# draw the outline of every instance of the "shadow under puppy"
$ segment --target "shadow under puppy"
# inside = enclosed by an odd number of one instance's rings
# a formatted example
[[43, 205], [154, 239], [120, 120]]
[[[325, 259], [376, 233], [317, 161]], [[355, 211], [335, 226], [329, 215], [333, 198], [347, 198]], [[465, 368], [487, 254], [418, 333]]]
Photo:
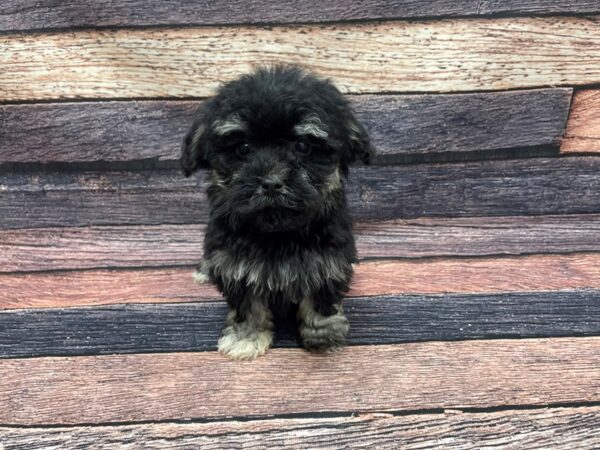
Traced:
[[347, 209], [344, 187], [349, 165], [358, 158], [368, 163], [370, 152], [369, 137], [356, 119], [347, 101], [333, 84], [293, 66], [277, 66], [261, 69], [226, 84], [198, 110], [192, 127], [184, 141], [181, 164], [186, 177], [201, 167], [210, 170], [207, 192], [210, 206], [210, 216], [204, 244], [204, 256], [194, 276], [197, 282], [213, 282], [224, 295], [230, 308], [219, 344], [219, 351], [233, 359], [252, 359], [264, 353], [273, 342], [273, 312], [297, 304], [300, 337], [305, 348], [317, 351], [331, 351], [343, 347], [349, 326], [340, 301], [348, 289], [357, 257], [351, 222]]

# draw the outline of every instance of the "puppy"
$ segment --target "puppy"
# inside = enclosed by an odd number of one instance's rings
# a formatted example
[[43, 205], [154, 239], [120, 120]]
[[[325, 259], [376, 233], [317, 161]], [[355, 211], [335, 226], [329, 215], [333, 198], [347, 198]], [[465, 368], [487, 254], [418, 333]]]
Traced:
[[223, 294], [230, 308], [218, 346], [220, 352], [233, 359], [252, 359], [265, 353], [273, 341], [274, 312], [296, 304], [300, 336], [305, 349], [322, 352], [337, 350], [344, 345], [349, 326], [341, 304], [342, 296], [348, 289], [357, 257], [344, 188], [349, 165], [359, 158], [368, 164], [371, 149], [367, 133], [355, 117], [348, 103], [333, 84], [308, 73], [297, 67], [277, 66], [258, 70], [225, 85], [197, 111], [193, 125], [184, 141], [180, 165], [187, 177], [200, 167], [209, 171], [207, 192], [210, 208], [210, 216], [204, 244], [204, 256], [194, 276], [197, 282], [213, 282]]

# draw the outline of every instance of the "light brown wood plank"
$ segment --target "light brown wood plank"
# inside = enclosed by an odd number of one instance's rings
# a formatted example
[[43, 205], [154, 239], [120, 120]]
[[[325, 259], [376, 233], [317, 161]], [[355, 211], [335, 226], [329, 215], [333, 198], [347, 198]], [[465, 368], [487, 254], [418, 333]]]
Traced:
[[[547, 291], [591, 288], [600, 289], [600, 252], [563, 255], [538, 255], [498, 258], [476, 258], [379, 261], [367, 261], [357, 266], [349, 295], [354, 297], [400, 294], [486, 293]], [[216, 289], [208, 285], [197, 286], [191, 279], [192, 267], [180, 267], [142, 270], [94, 270], [67, 272], [14, 274], [0, 274], [0, 309], [25, 308], [45, 308], [132, 303], [153, 303], [213, 300], [220, 297]]]
[[562, 290], [600, 287], [600, 252], [589, 254], [555, 255], [539, 255], [499, 258], [477, 258], [389, 261], [371, 261], [359, 265], [349, 294], [356, 296], [414, 293], [442, 294], [455, 292], [460, 293], [479, 293]]
[[252, 362], [233, 362], [216, 353], [175, 353], [155, 355], [122, 355], [91, 357], [12, 359], [0, 361], [0, 424], [11, 425], [75, 424], [195, 418], [216, 418], [335, 411], [393, 411], [441, 408], [493, 407], [507, 405], [537, 405], [600, 401], [600, 337], [568, 338], [424, 343], [355, 347], [327, 356], [316, 355], [297, 349], [273, 349], [264, 357]]
[[570, 115], [567, 124], [567, 129], [561, 147], [561, 152], [566, 153], [600, 153], [600, 90], [584, 90], [576, 93], [573, 98]]
[[[505, 254], [564, 253], [600, 251], [600, 215], [587, 215], [459, 218], [426, 218], [380, 222], [359, 223], [354, 226], [360, 258], [407, 258], [441, 256], [481, 256]], [[131, 267], [153, 267], [196, 264], [201, 257], [205, 226], [201, 224], [179, 225], [112, 226], [78, 227], [0, 230], [0, 272]]]
[[0, 427], [0, 441], [8, 448], [82, 448], [100, 450], [109, 450], [135, 442], [137, 446], [148, 449], [201, 448], [205, 450], [218, 450], [236, 448], [255, 448], [258, 442], [262, 449], [305, 449], [326, 448], [330, 450], [354, 448], [407, 449], [440, 448], [440, 445], [451, 445], [452, 449], [494, 448], [529, 449], [551, 448], [555, 450], [596, 450], [600, 445], [600, 407], [577, 407], [503, 411], [484, 413], [469, 413], [458, 410], [449, 410], [443, 413], [399, 416], [383, 413], [369, 413], [346, 417], [320, 418], [300, 418], [200, 423], [172, 423], [90, 427], [24, 428]]
[[475, 2], [471, 0], [430, 0], [426, 1], [402, 0], [362, 0], [358, 3], [330, 0], [324, 3], [317, 0], [296, 0], [292, 2], [283, 2], [276, 0], [229, 0], [225, 2], [207, 2], [199, 3], [193, 0], [95, 0], [93, 9], [85, 0], [4, 0], [0, 6], [0, 30], [24, 30], [81, 27], [108, 26], [195, 25], [254, 23], [280, 23], [386, 19], [449, 16], [469, 16], [505, 14], [524, 14], [595, 13], [600, 12], [600, 7], [595, 0], [482, 0]]
[[192, 267], [134, 270], [95, 270], [68, 272], [38, 273], [11, 275], [0, 274], [0, 308], [39, 308], [131, 303], [158, 303], [185, 302], [218, 299], [220, 295], [215, 288], [209, 285], [196, 285], [192, 279]]
[[507, 89], [546, 86], [568, 86], [600, 82], [600, 22], [598, 17], [548, 17], [544, 18], [463, 19], [422, 22], [396, 22], [345, 24], [317, 26], [157, 29], [82, 31], [67, 33], [42, 33], [33, 35], [7, 34], [0, 38], [0, 66], [6, 69], [0, 73], [0, 100], [7, 101], [79, 98], [127, 98], [207, 96], [213, 94], [218, 83], [237, 77], [258, 63], [294, 62], [303, 64], [324, 76], [331, 77], [344, 92], [364, 93], [387, 92], [436, 92]]

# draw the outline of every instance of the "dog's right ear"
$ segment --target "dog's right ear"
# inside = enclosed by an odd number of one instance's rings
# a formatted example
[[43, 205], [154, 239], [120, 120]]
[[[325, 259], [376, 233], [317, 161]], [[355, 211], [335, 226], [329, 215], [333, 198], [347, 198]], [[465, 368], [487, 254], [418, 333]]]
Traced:
[[183, 172], [186, 177], [189, 176], [199, 168], [209, 168], [210, 166], [207, 157], [203, 135], [206, 128], [205, 121], [201, 113], [197, 115], [191, 128], [185, 137], [182, 147], [182, 153], [180, 159], [180, 164]]

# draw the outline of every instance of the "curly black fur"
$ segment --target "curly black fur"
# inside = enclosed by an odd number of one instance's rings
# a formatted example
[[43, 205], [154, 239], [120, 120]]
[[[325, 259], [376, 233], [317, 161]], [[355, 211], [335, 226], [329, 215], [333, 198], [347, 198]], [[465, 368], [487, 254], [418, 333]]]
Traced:
[[234, 358], [252, 358], [263, 353], [271, 342], [273, 324], [271, 310], [284, 308], [290, 304], [299, 304], [300, 331], [305, 347], [320, 350], [336, 349], [343, 345], [348, 326], [341, 307], [341, 300], [348, 287], [357, 258], [350, 217], [347, 211], [344, 187], [349, 165], [358, 158], [368, 163], [370, 152], [369, 140], [366, 132], [356, 119], [347, 101], [332, 83], [314, 76], [296, 67], [278, 66], [258, 70], [225, 85], [199, 108], [192, 127], [184, 141], [181, 164], [186, 177], [201, 167], [210, 171], [207, 191], [210, 205], [210, 217], [204, 245], [204, 257], [199, 266], [199, 278], [206, 277], [222, 291], [231, 309], [226, 328], [219, 344], [220, 350]]

